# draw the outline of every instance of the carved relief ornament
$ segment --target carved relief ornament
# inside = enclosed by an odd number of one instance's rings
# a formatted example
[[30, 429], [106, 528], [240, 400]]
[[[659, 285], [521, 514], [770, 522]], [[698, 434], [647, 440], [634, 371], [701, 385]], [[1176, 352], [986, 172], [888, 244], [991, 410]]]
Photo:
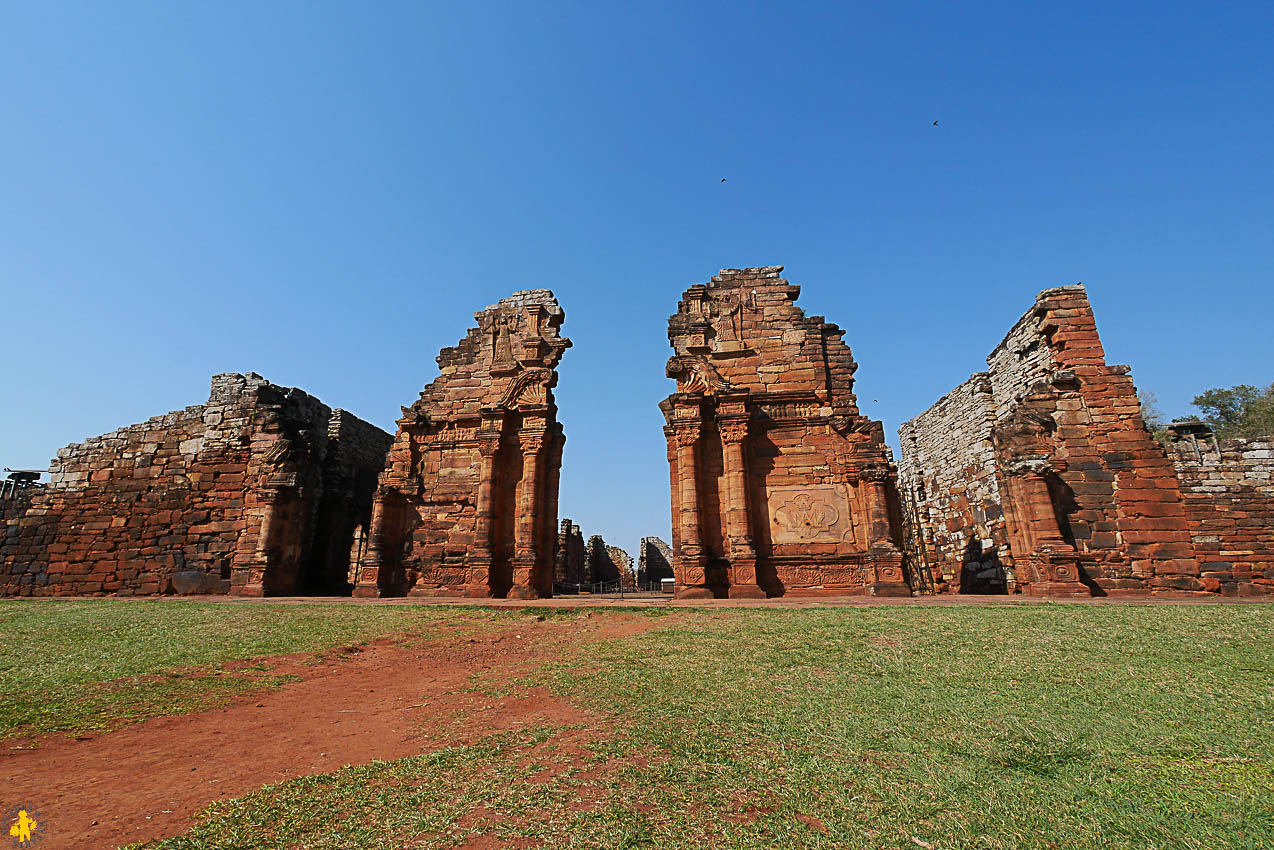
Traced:
[[749, 421], [746, 417], [736, 419], [724, 419], [718, 421], [718, 430], [723, 441], [727, 443], [739, 443], [744, 441], [748, 434]]
[[675, 425], [672, 431], [672, 435], [676, 445], [683, 448], [688, 447], [693, 447], [698, 442], [701, 431], [700, 427], [697, 425]]

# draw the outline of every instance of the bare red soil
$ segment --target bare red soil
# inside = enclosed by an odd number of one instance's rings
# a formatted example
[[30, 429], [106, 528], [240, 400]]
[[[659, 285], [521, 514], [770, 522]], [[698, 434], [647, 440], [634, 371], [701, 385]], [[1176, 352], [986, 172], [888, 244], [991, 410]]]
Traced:
[[288, 656], [273, 660], [274, 671], [296, 674], [301, 679], [274, 691], [247, 696], [226, 707], [199, 713], [156, 718], [105, 734], [80, 739], [52, 736], [38, 740], [36, 749], [7, 749], [0, 753], [0, 794], [4, 800], [28, 801], [42, 816], [47, 846], [83, 848], [109, 847], [176, 834], [192, 826], [192, 816], [216, 800], [244, 795], [265, 784], [378, 759], [396, 759], [476, 739], [492, 733], [545, 724], [596, 723], [598, 719], [540, 688], [510, 698], [474, 693], [472, 675], [498, 686], [553, 658], [566, 643], [633, 634], [652, 627], [651, 619], [631, 615], [563, 621], [523, 619], [490, 627], [478, 636], [461, 635], [416, 646], [388, 637], [362, 647], [344, 647], [315, 656]]

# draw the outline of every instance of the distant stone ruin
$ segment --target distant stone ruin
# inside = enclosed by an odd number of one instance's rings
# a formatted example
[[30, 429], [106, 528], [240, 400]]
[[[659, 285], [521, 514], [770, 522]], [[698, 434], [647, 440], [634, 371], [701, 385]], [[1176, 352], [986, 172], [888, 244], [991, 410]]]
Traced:
[[677, 381], [677, 391], [662, 402], [672, 483], [673, 563], [678, 597], [763, 597], [787, 594], [848, 594], [909, 595], [902, 568], [900, 520], [891, 503], [894, 477], [881, 423], [860, 415], [853, 389], [856, 364], [838, 326], [807, 315], [794, 304], [801, 290], [781, 277], [782, 266], [723, 270], [708, 283], [689, 287], [668, 324], [673, 353], [665, 373]]
[[0, 594], [15, 595], [210, 593], [249, 595], [349, 593], [349, 554], [355, 526], [368, 520], [375, 483], [391, 440], [388, 434], [342, 410], [333, 410], [300, 390], [277, 386], [252, 373], [214, 375], [209, 401], [61, 449], [52, 464], [48, 486], [23, 488], [0, 505]]
[[637, 580], [640, 585], [647, 585], [660, 582], [665, 578], [670, 579], [674, 578], [672, 563], [673, 557], [671, 547], [658, 537], [649, 536], [640, 538], [637, 571]]
[[902, 452], [898, 478], [914, 532], [907, 548], [926, 567], [938, 592], [1007, 593], [1089, 596], [1163, 594], [1259, 595], [1274, 591], [1274, 531], [1269, 440], [1216, 442], [1207, 434], [1180, 426], [1167, 452], [1145, 428], [1128, 366], [1108, 365], [1083, 285], [1046, 289], [987, 359], [988, 371], [976, 373], [899, 430]]
[[359, 596], [417, 595], [528, 598], [552, 595], [559, 478], [565, 438], [552, 392], [557, 380], [556, 365], [571, 342], [558, 334], [565, 314], [550, 290], [519, 291], [475, 314], [477, 323], [457, 346], [443, 349], [438, 358], [441, 374], [403, 414], [377, 490], [370, 528], [367, 562], [354, 593]]

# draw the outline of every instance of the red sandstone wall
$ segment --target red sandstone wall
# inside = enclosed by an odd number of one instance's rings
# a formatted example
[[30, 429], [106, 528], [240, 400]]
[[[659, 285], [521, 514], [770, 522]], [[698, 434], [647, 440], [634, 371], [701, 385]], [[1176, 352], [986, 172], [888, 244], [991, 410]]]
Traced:
[[[904, 492], [917, 502], [921, 538], [913, 543], [951, 590], [961, 587], [951, 577], [972, 575], [959, 551], [972, 541], [991, 540], [1004, 567], [1008, 589], [1037, 593], [1188, 593], [1208, 590], [1200, 580], [1180, 490], [1168, 457], [1145, 428], [1128, 367], [1107, 365], [1093, 314], [1082, 285], [1046, 290], [987, 359], [989, 371], [971, 382], [989, 382], [991, 393], [973, 404], [967, 383], [900, 430], [904, 458], [901, 467]], [[978, 517], [992, 515], [997, 507], [1003, 514], [1002, 527]]]
[[[302, 392], [274, 386], [257, 375], [214, 375], [209, 401], [61, 449], [51, 468], [49, 485], [33, 496], [26, 511], [6, 511], [0, 542], [0, 592], [6, 595], [212, 593], [249, 589], [255, 583], [260, 592], [295, 592], [314, 532], [314, 509], [322, 494], [322, 464], [326, 456], [330, 410]], [[380, 467], [375, 451], [384, 451], [389, 436], [361, 422], [362, 434], [349, 427], [347, 464]], [[272, 487], [305, 491], [277, 514], [263, 502], [265, 491]], [[259, 533], [266, 515], [271, 514], [272, 541], [262, 541]], [[333, 469], [347, 465], [334, 455], [329, 460]], [[273, 551], [272, 540], [288, 551]], [[268, 571], [273, 587], [262, 584]]]

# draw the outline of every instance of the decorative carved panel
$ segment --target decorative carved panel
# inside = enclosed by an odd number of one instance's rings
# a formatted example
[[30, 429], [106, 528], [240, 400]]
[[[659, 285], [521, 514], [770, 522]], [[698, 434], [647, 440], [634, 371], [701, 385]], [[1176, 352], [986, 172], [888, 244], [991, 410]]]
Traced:
[[771, 539], [773, 543], [833, 543], [853, 539], [851, 514], [843, 489], [833, 485], [808, 485], [808, 486], [772, 488], [769, 495]]

